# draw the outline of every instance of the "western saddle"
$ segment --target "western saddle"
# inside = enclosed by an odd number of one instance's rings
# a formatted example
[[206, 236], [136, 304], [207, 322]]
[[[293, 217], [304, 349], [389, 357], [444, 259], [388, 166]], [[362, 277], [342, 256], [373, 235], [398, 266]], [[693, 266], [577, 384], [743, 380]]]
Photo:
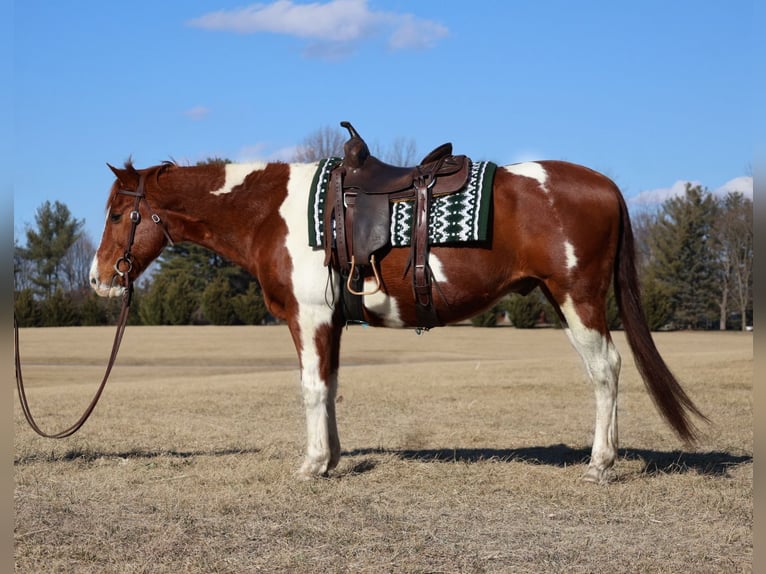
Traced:
[[[470, 159], [463, 155], [452, 155], [452, 143], [446, 143], [436, 148], [414, 167], [399, 167], [387, 164], [371, 155], [368, 146], [349, 122], [343, 121], [340, 125], [349, 130], [350, 138], [345, 144], [343, 161], [332, 171], [325, 201], [325, 236], [326, 264], [332, 264], [344, 280], [343, 299], [344, 311], [347, 320], [363, 322], [362, 296], [376, 293], [382, 286], [377, 264], [391, 248], [391, 203], [408, 200], [414, 202], [413, 229], [411, 238], [410, 255], [403, 274], [413, 269], [413, 292], [416, 304], [419, 327], [428, 328], [443, 324], [438, 318], [433, 304], [432, 291], [433, 278], [428, 262], [428, 225], [430, 205], [433, 197], [453, 193], [465, 187], [470, 174]], [[373, 275], [377, 284], [373, 290], [364, 291], [364, 278]]]

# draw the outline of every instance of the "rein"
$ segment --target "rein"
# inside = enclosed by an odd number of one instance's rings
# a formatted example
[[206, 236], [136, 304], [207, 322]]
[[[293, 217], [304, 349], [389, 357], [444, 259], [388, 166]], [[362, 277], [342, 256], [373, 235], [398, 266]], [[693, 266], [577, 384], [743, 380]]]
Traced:
[[132, 287], [131, 283], [123, 296], [123, 302], [112, 349], [103, 379], [90, 403], [78, 420], [71, 426], [59, 432], [49, 433], [42, 430], [36, 422], [31, 412], [26, 395], [22, 375], [21, 361], [19, 351], [19, 337], [17, 320], [14, 313], [15, 368], [17, 388], [22, 410], [29, 425], [38, 435], [47, 438], [59, 439], [69, 437], [81, 428], [94, 410], [104, 389], [117, 356], [128, 319]]
[[[102, 394], [116, 359], [127, 323], [133, 290], [133, 285], [130, 279], [129, 274], [133, 266], [133, 259], [131, 251], [135, 238], [136, 229], [141, 220], [139, 209], [141, 199], [145, 200], [144, 188], [145, 176], [141, 174], [136, 191], [118, 190], [119, 194], [129, 195], [135, 198], [134, 207], [130, 214], [131, 225], [126, 252], [114, 264], [115, 274], [112, 279], [113, 284], [119, 278], [125, 278], [125, 290], [112, 348], [103, 378], [97, 390], [90, 403], [78, 420], [71, 426], [58, 432], [50, 433], [43, 431], [38, 425], [32, 415], [24, 387], [19, 348], [19, 335], [17, 319], [14, 313], [15, 368], [17, 388], [22, 410], [27, 421], [32, 429], [42, 437], [58, 439], [69, 437], [80, 429], [91, 415]], [[146, 203], [152, 219], [157, 224], [161, 224], [161, 220]], [[162, 228], [171, 246], [173, 243], [166, 228], [162, 224]]]

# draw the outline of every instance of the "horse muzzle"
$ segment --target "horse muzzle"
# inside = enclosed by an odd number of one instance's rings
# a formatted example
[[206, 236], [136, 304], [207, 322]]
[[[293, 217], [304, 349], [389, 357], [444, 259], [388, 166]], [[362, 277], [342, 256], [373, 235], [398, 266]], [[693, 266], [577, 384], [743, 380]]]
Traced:
[[115, 272], [110, 276], [108, 284], [101, 280], [98, 270], [98, 263], [96, 258], [94, 258], [89, 275], [89, 281], [92, 289], [101, 297], [120, 297], [125, 293], [126, 287], [122, 284], [125, 274], [132, 269], [132, 265], [126, 270], [124, 266], [115, 265]]

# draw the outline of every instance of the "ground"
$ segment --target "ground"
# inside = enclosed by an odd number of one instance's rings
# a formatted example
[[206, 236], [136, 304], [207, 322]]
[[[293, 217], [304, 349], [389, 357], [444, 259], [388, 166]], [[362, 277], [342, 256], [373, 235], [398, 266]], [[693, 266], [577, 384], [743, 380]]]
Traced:
[[[15, 559], [17, 572], [140, 573], [223, 572], [752, 572], [753, 474], [753, 333], [684, 332], [655, 334], [658, 347], [693, 399], [711, 419], [697, 448], [684, 448], [660, 418], [638, 376], [622, 332], [614, 335], [624, 363], [620, 391], [620, 453], [614, 483], [604, 486], [583, 483], [595, 416], [593, 394], [580, 363], [561, 330], [451, 327], [425, 333], [354, 327], [344, 334], [338, 410], [343, 457], [329, 478], [305, 482], [294, 478], [303, 454], [305, 431], [295, 352], [285, 327], [128, 327], [118, 362], [100, 404], [83, 429], [72, 438], [54, 442], [34, 435], [15, 406]], [[113, 335], [108, 328], [23, 329], [21, 347], [32, 408], [44, 429], [59, 430], [79, 417], [101, 377]]]

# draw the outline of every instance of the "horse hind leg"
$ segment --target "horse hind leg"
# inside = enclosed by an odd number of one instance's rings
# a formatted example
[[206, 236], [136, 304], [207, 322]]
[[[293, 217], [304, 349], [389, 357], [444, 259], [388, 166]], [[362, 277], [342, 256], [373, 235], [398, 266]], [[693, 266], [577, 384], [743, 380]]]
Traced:
[[602, 309], [594, 313], [592, 302], [589, 306], [589, 314], [584, 316], [591, 317], [589, 325], [582, 319], [576, 303], [567, 294], [558, 306], [566, 324], [565, 331], [571, 343], [582, 359], [587, 373], [594, 386], [596, 402], [596, 422], [590, 462], [582, 480], [597, 483], [607, 483], [612, 477], [612, 468], [617, 457], [618, 441], [617, 406], [618, 380], [621, 365], [621, 359], [606, 326], [605, 314]]

